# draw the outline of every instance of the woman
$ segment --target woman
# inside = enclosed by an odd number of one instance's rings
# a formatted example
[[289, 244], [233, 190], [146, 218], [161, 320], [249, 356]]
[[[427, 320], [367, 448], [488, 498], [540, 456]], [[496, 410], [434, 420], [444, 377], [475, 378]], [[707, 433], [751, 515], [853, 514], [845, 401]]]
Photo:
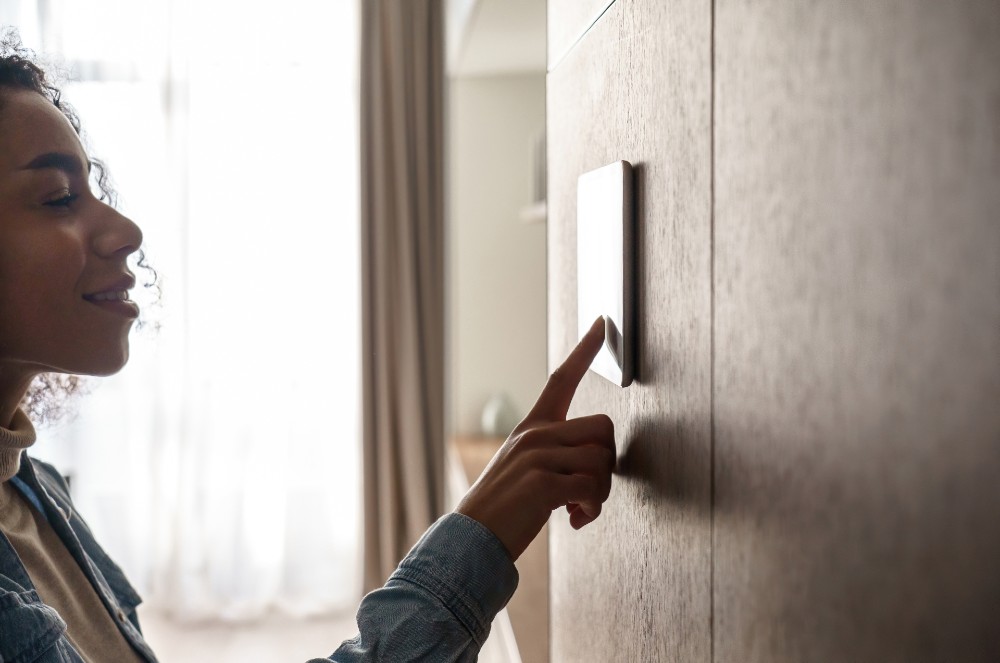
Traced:
[[[118, 567], [108, 558], [74, 509], [64, 482], [54, 468], [23, 453], [36, 439], [28, 413], [55, 406], [74, 388], [74, 375], [110, 375], [121, 369], [128, 359], [130, 330], [140, 311], [128, 296], [136, 281], [125, 262], [140, 250], [142, 234], [138, 226], [105, 202], [107, 190], [99, 178], [97, 196], [89, 186], [92, 165], [79, 140], [78, 121], [16, 39], [8, 38], [0, 48], [0, 532], [0, 661], [154, 661], [155, 656], [143, 640], [135, 611], [140, 600]], [[599, 319], [559, 370], [553, 374], [536, 403], [456, 509], [432, 525], [383, 587], [364, 598], [358, 613], [359, 634], [331, 654], [331, 660], [475, 660], [495, 615], [508, 601], [518, 581], [513, 563], [537, 534], [553, 509], [566, 505], [576, 529], [597, 518], [609, 493], [615, 454], [613, 423], [603, 415], [564, 420], [575, 389], [603, 342], [605, 329]]]

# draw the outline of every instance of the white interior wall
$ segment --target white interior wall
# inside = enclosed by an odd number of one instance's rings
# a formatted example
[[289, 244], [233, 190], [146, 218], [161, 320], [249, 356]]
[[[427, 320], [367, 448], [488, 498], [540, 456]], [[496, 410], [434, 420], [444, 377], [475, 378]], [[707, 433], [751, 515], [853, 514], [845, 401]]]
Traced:
[[448, 285], [449, 421], [452, 434], [479, 433], [482, 407], [495, 392], [506, 392], [521, 416], [531, 406], [546, 376], [546, 268], [544, 223], [524, 224], [518, 214], [532, 199], [532, 142], [545, 126], [545, 74], [541, 73], [451, 78], [448, 105]]

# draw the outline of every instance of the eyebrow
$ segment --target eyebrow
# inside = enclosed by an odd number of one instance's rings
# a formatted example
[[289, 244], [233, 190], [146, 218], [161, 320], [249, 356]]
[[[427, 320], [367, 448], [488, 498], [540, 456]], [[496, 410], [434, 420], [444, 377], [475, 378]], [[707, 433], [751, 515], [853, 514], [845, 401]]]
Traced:
[[[51, 152], [37, 156], [20, 169], [25, 170], [58, 169], [72, 175], [78, 175], [82, 173], [82, 163], [79, 157], [70, 154], [57, 152]], [[91, 162], [87, 161], [87, 171], [89, 174], [91, 167]]]

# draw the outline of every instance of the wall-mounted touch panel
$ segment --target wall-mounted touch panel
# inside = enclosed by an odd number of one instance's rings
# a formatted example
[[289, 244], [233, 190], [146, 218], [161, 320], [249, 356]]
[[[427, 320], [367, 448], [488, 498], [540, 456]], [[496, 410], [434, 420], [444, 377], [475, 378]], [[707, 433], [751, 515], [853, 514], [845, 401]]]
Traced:
[[582, 338], [598, 316], [605, 319], [605, 345], [591, 365], [591, 369], [622, 388], [628, 386], [633, 381], [635, 342], [634, 283], [633, 180], [631, 163], [619, 161], [579, 176], [577, 202], [577, 258], [578, 334]]
[[[550, 518], [550, 661], [580, 663], [615, 661], [711, 661], [711, 157], [711, 4], [693, 0], [621, 0], [613, 3], [547, 75], [548, 221], [548, 369], [553, 371], [578, 341], [578, 277], [590, 268], [578, 263], [579, 176], [623, 158], [633, 166], [636, 340], [634, 381], [624, 390], [590, 370], [578, 386], [567, 417], [604, 413], [613, 420], [619, 460], [609, 499], [604, 503], [601, 517], [582, 531], [573, 530], [563, 509]], [[589, 0], [549, 0], [550, 47], [578, 18]]]

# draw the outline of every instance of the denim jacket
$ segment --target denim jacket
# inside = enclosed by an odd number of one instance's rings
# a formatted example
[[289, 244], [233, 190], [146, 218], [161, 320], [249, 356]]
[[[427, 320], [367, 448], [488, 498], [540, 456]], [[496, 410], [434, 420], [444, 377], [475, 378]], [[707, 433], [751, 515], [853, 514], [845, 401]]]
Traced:
[[[517, 585], [518, 575], [503, 545], [486, 527], [464, 515], [452, 513], [441, 518], [424, 534], [383, 587], [365, 596], [357, 613], [358, 635], [342, 644], [329, 658], [312, 659], [310, 663], [373, 661], [474, 661], [489, 632], [492, 619], [506, 604]], [[11, 481], [45, 516], [83, 570], [129, 643], [151, 663], [157, 660], [140, 632], [136, 609], [141, 600], [120, 569], [98, 545], [87, 525], [75, 511], [63, 477], [50, 465], [23, 455], [20, 471]], [[84, 662], [65, 636], [66, 625], [55, 610], [42, 603], [10, 541], [0, 532], [0, 663], [80, 663]]]

